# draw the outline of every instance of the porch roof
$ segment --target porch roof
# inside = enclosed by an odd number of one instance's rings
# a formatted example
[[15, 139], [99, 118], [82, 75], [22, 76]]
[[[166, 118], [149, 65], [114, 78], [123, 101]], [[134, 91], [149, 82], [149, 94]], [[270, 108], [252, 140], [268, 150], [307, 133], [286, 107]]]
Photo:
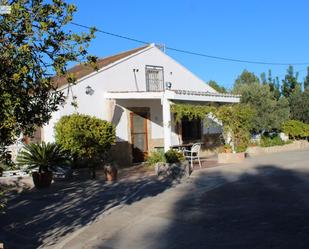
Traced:
[[163, 99], [163, 97], [169, 100], [174, 101], [172, 100], [185, 101], [209, 102], [217, 102], [236, 103], [240, 102], [240, 95], [228, 94], [222, 93], [202, 92], [198, 91], [180, 90], [167, 90], [163, 91], [156, 91], [152, 92], [146, 91], [122, 91], [106, 92], [105, 97], [109, 99]]

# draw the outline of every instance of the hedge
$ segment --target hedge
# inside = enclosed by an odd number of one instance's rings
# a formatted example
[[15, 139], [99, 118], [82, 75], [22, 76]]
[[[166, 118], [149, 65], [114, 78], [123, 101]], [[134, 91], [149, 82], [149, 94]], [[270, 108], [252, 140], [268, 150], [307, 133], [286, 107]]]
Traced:
[[283, 124], [283, 132], [293, 139], [307, 139], [309, 136], [309, 125], [297, 120], [289, 120]]

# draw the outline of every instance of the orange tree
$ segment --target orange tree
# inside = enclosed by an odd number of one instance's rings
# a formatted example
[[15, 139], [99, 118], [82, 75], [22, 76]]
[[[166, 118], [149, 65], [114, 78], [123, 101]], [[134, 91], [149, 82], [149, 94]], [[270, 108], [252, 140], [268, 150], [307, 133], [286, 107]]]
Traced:
[[53, 80], [54, 76], [64, 77], [65, 74], [69, 83], [74, 83], [74, 75], [67, 75], [67, 68], [69, 63], [76, 62], [82, 63], [86, 62], [94, 66], [96, 58], [88, 55], [87, 48], [94, 35], [95, 30], [93, 29], [88, 33], [77, 34], [69, 30], [67, 26], [72, 19], [76, 8], [73, 4], [69, 4], [62, 0], [15, 0], [7, 1], [3, 0], [1, 4], [6, 4], [11, 6], [11, 14], [0, 15], [0, 69], [1, 73], [0, 82], [0, 155], [2, 160], [8, 159], [9, 155], [6, 150], [7, 146], [14, 143], [21, 133], [31, 135], [36, 126], [41, 126], [47, 122], [51, 117], [51, 113], [57, 110], [59, 105], [63, 103], [65, 99], [64, 95], [61, 91], [57, 91], [57, 86]]

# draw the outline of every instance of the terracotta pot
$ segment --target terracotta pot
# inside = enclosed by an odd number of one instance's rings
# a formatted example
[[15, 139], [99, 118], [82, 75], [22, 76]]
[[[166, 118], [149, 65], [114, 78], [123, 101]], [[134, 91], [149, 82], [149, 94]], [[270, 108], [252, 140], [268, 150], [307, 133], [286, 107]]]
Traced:
[[52, 181], [53, 175], [53, 173], [51, 172], [45, 172], [41, 173], [37, 172], [33, 172], [32, 175], [33, 182], [36, 188], [46, 188], [50, 186]]
[[116, 167], [110, 166], [105, 166], [105, 171], [104, 169], [105, 177], [106, 181], [113, 181], [117, 180], [118, 171]]
[[232, 153], [232, 149], [230, 148], [224, 148], [224, 152], [227, 153]]

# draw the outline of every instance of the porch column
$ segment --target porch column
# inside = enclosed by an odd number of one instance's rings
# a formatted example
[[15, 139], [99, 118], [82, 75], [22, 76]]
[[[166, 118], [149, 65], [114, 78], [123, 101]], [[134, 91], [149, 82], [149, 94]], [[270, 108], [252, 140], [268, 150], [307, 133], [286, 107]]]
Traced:
[[170, 103], [167, 97], [166, 98], [166, 94], [164, 94], [162, 101], [163, 115], [163, 119], [164, 137], [164, 150], [165, 152], [169, 150], [171, 145], [171, 118]]

